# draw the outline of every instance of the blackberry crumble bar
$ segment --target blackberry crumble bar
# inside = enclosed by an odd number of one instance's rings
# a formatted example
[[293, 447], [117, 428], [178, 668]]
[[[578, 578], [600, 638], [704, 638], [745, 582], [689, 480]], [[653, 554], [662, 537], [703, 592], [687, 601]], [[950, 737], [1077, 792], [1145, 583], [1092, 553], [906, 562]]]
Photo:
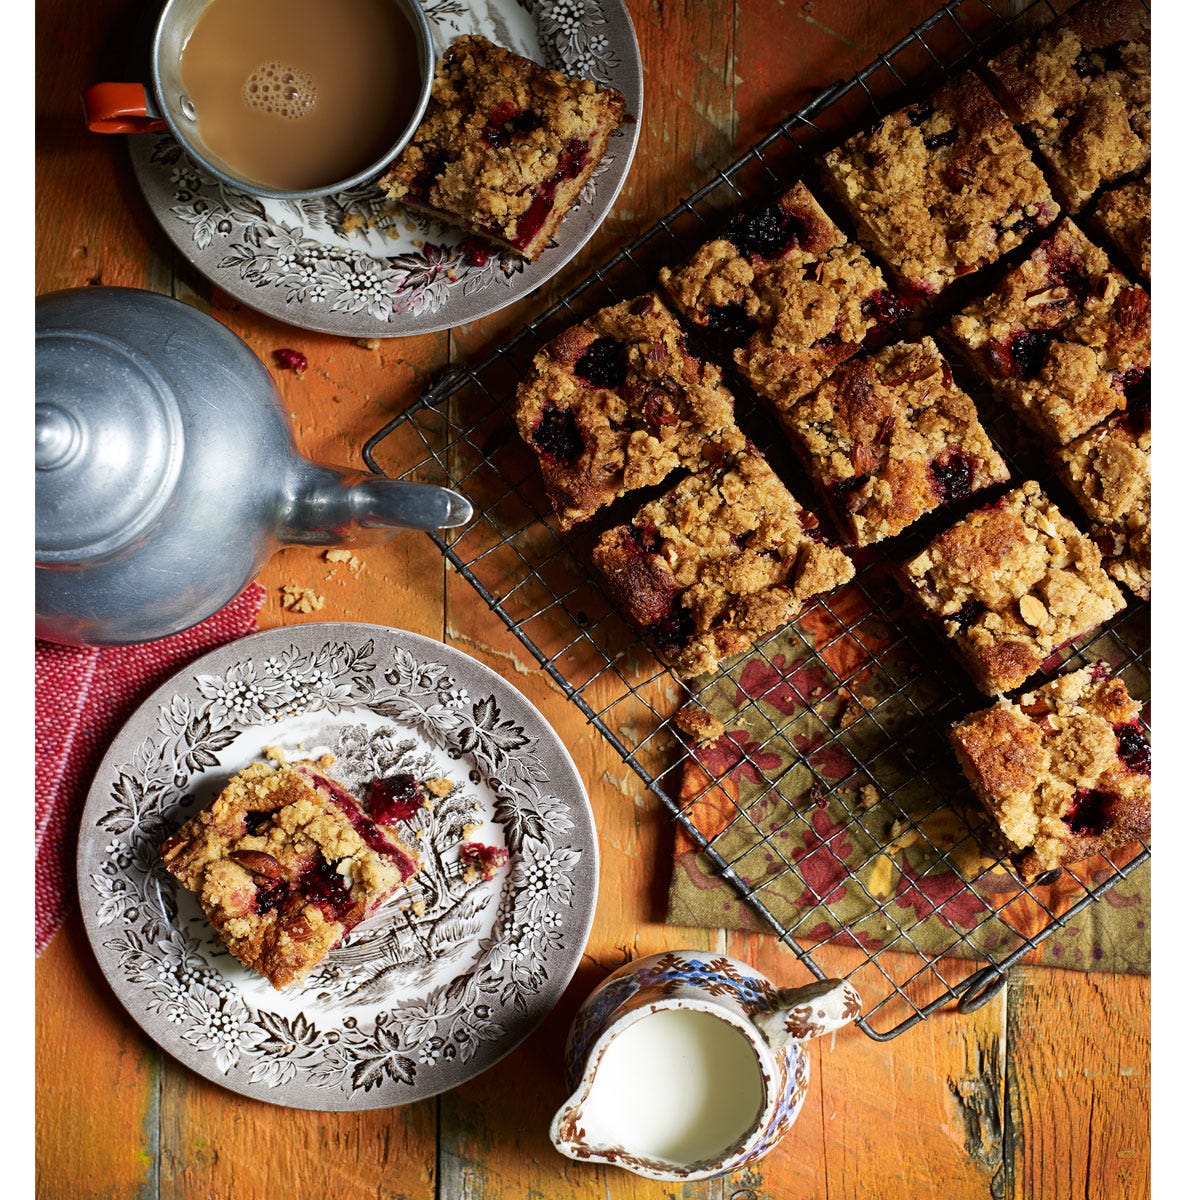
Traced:
[[1097, 200], [1090, 219], [1097, 229], [1117, 247], [1142, 278], [1149, 280], [1151, 276], [1151, 190], [1150, 171], [1143, 176], [1129, 181], [1102, 194]]
[[934, 539], [930, 546], [901, 567], [901, 582], [920, 608], [942, 626], [976, 686], [987, 695], [999, 695], [1022, 685], [1057, 648], [1097, 627], [1126, 606], [1122, 594], [1103, 569], [1099, 550], [1045, 497], [1038, 483], [1030, 480], [993, 503], [981, 507]]
[[1071, 213], [1079, 210], [1101, 185], [1144, 168], [1150, 157], [1150, 15], [1142, 0], [1084, 0], [1039, 33], [1009, 49], [987, 64], [999, 95], [1015, 122], [1030, 135], [1049, 166], [1051, 181]]
[[780, 418], [848, 539], [858, 546], [893, 536], [932, 510], [1009, 478], [1009, 472], [979, 423], [974, 403], [955, 383], [949, 368], [932, 339], [926, 337], [915, 343], [900, 343], [844, 363], [808, 399], [792, 407]]
[[926, 296], [936, 295], [954, 280], [991, 263], [1052, 222], [1060, 211], [1042, 174], [1007, 117], [976, 74], [968, 71], [948, 81], [929, 98], [898, 111], [825, 155], [827, 183], [854, 218], [861, 239], [878, 254], [904, 286]]
[[413, 877], [419, 867], [416, 856], [391, 829], [367, 816], [348, 793], [307, 764], [274, 767], [256, 762], [232, 778], [216, 799], [164, 842], [160, 853], [169, 872], [198, 897], [200, 905], [224, 945], [240, 961], [265, 976], [275, 988], [283, 988], [306, 975], [365, 918]]
[[952, 725], [949, 737], [963, 772], [995, 828], [1001, 846], [1023, 881], [1032, 883], [1045, 874], [1149, 836], [1150, 827], [1150, 744], [1139, 718], [1141, 705], [1131, 698], [1122, 680], [1109, 677], [1106, 665], [1101, 662], [1060, 677], [1014, 701], [1005, 699]]
[[605, 152], [610, 135], [625, 118], [625, 99], [614, 90], [543, 67], [478, 35], [456, 38], [440, 60], [426, 113], [413, 139], [378, 183], [390, 199], [461, 228], [534, 261], [544, 250]]
[[1101, 552], [1107, 573], [1142, 599], [1150, 599], [1151, 491], [1151, 440], [1149, 402], [1115, 416], [1082, 437], [1055, 452], [1055, 461], [1060, 477], [1093, 524], [1090, 534]]
[[1069, 219], [1064, 219], [1051, 236], [1003, 278], [996, 291], [972, 304], [950, 320], [949, 330], [979, 371], [1018, 415], [1051, 443], [1059, 446], [1075, 439], [1115, 411], [1126, 408], [1126, 390], [1143, 379], [1150, 366], [1150, 297], [1145, 290], [1131, 283]]
[[711, 444], [738, 438], [731, 395], [723, 385], [719, 369], [691, 355], [679, 324], [657, 295], [646, 295], [604, 309], [558, 335], [536, 355], [529, 373], [518, 388], [515, 418], [522, 437], [537, 453], [548, 495], [560, 526], [565, 529], [585, 519], [626, 492], [659, 483], [678, 467], [703, 468]]
[[855, 571], [848, 557], [817, 534], [815, 518], [797, 504], [759, 452], [750, 445], [735, 447], [705, 472], [689, 475], [660, 498], [644, 504], [627, 524], [604, 532], [592, 556], [609, 591], [638, 628], [644, 629], [657, 649], [680, 676], [690, 678], [715, 669], [722, 658], [743, 650], [798, 616], [808, 599], [848, 581]]
[[879, 269], [836, 227], [803, 183], [797, 183], [776, 202], [739, 213], [721, 235], [701, 246], [684, 265], [660, 271], [660, 283], [679, 312], [722, 343], [731, 345], [733, 362], [752, 389], [782, 410], [812, 390], [835, 366], [855, 353], [872, 331], [901, 319], [909, 311], [888, 287]]

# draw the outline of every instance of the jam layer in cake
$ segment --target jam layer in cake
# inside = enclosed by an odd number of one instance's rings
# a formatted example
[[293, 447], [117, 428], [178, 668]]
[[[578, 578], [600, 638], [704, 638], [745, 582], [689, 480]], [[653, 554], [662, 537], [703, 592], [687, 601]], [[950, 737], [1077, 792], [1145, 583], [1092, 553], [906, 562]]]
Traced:
[[1071, 213], [1079, 210], [1101, 185], [1145, 167], [1150, 157], [1150, 13], [1144, 0], [1084, 0], [1039, 33], [1002, 53], [987, 65], [1000, 97], [1013, 119], [1031, 137], [1049, 165], [1052, 183]]
[[976, 685], [987, 695], [999, 695], [1023, 684], [1054, 650], [1100, 625], [1126, 606], [1120, 591], [1104, 571], [1099, 549], [1045, 497], [1038, 482], [1029, 481], [949, 528], [901, 568], [900, 579], [919, 607], [942, 626]]
[[1145, 290], [1131, 283], [1069, 219], [1064, 219], [1052, 235], [1004, 277], [996, 289], [951, 319], [949, 329], [979, 371], [1018, 415], [1053, 445], [1062, 445], [1080, 436], [1110, 414], [1127, 406], [1127, 392], [1143, 379], [1150, 367], [1150, 296]]
[[626, 492], [657, 484], [676, 468], [703, 469], [711, 445], [737, 439], [732, 397], [723, 384], [719, 369], [692, 356], [678, 322], [656, 295], [646, 295], [605, 309], [560, 334], [537, 354], [518, 390], [515, 418], [522, 437], [536, 451], [551, 505], [562, 529], [584, 520]]
[[931, 338], [915, 343], [900, 343], [847, 361], [807, 399], [793, 406], [781, 418], [815, 481], [823, 488], [830, 510], [853, 544], [863, 545], [891, 537], [926, 514], [1009, 478], [1008, 470], [980, 425], [973, 401], [955, 383], [948, 366]]
[[688, 476], [663, 496], [640, 507], [629, 524], [607, 530], [594, 551], [594, 561], [609, 591], [670, 665], [685, 679], [713, 670], [723, 658], [743, 650], [796, 617], [810, 598], [848, 581], [855, 573], [850, 559], [818, 535], [815, 518], [799, 506], [754, 446], [730, 445], [725, 456], [706, 471]]
[[285, 987], [309, 973], [351, 930], [414, 876], [418, 859], [391, 829], [367, 816], [344, 789], [306, 764], [275, 767], [256, 762], [232, 778], [217, 798], [165, 842], [160, 853], [168, 869], [197, 899], [223, 944], [238, 960], [264, 975], [276, 989]]
[[391, 199], [460, 227], [533, 261], [546, 247], [605, 152], [610, 134], [625, 118], [625, 101], [618, 92], [541, 66], [476, 34], [455, 39], [438, 64], [429, 105], [414, 138], [378, 183]]
[[956, 279], [995, 261], [1052, 222], [1059, 210], [1046, 181], [1009, 119], [976, 75], [968, 70], [945, 84], [929, 98], [894, 113], [827, 154], [825, 162], [828, 183], [852, 215], [862, 241], [877, 252], [903, 286], [923, 295], [935, 295]]
[[754, 391], [783, 410], [807, 394], [840, 363], [857, 352], [867, 337], [907, 315], [907, 309], [887, 286], [879, 269], [836, 227], [803, 183], [797, 183], [776, 202], [739, 213], [720, 236], [705, 244], [681, 267], [661, 270], [660, 281], [674, 306], [693, 324], [709, 332], [714, 343], [728, 350], [740, 374]]
[[1045, 874], [1149, 836], [1150, 824], [1150, 742], [1139, 718], [1141, 705], [1131, 698], [1122, 680], [1111, 678], [1102, 663], [1063, 676], [1013, 701], [1006, 699], [951, 726], [950, 740], [961, 767], [1020, 877], [1028, 883]]

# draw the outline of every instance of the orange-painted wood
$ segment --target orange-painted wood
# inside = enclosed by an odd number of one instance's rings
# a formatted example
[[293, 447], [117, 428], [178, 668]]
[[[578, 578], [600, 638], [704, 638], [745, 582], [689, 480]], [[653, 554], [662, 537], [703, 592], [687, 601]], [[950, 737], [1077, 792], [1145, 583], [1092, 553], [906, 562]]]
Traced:
[[[786, 1200], [803, 1197], [939, 1196], [947, 1200], [1148, 1195], [1149, 980], [1027, 967], [1016, 972], [1003, 997], [971, 1015], [942, 1012], [887, 1044], [848, 1029], [816, 1046], [810, 1098], [798, 1125], [764, 1163], [725, 1180], [678, 1189], [560, 1158], [545, 1137], [550, 1116], [565, 1096], [561, 1058], [571, 1013], [608, 970], [630, 957], [672, 947], [720, 948], [756, 964], [782, 984], [805, 981], [803, 966], [769, 937], [670, 927], [661, 922], [671, 837], [658, 805], [460, 578], [447, 572], [430, 541], [414, 536], [355, 551], [364, 564], [357, 575], [310, 548], [285, 549], [264, 568], [262, 627], [328, 619], [396, 624], [447, 641], [496, 669], [538, 704], [559, 731], [587, 783], [599, 831], [604, 876], [595, 923], [576, 979], [550, 1018], [517, 1050], [480, 1078], [432, 1102], [362, 1114], [303, 1113], [245, 1099], [199, 1078], [160, 1053], [113, 998], [93, 960], [78, 917], [70, 920], [37, 962], [37, 1194], [47, 1200], [118, 1198], [321, 1200], [348, 1198], [687, 1197]], [[356, 467], [366, 438], [417, 396], [432, 372], [505, 336], [819, 87], [861, 66], [928, 12], [932, 0], [679, 0], [628, 0], [646, 64], [645, 119], [640, 149], [625, 189], [597, 237], [554, 285], [511, 309], [449, 334], [380, 342], [378, 347], [293, 329], [234, 303], [179, 261], [142, 202], [119, 140], [85, 133], [78, 95], [86, 84], [120, 69], [124, 44], [143, 7], [128, 0], [37, 0], [37, 289], [120, 283], [175, 294], [213, 312], [270, 363], [272, 349], [295, 347], [310, 360], [303, 377], [276, 372], [299, 442], [309, 456]], [[314, 588], [326, 605], [308, 616], [283, 611], [279, 589], [293, 583]], [[826, 969], [856, 961], [850, 951], [826, 948]], [[883, 960], [900, 978], [915, 968], [900, 957]]]

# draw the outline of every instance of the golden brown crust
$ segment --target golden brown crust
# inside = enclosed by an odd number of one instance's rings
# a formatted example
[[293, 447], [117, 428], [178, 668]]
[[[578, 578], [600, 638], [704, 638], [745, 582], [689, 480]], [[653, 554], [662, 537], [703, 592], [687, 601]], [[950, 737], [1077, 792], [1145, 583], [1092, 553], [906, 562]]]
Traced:
[[705, 473], [688, 476], [659, 499], [641, 506], [628, 525], [610, 529], [601, 537], [592, 557], [608, 588], [636, 625], [646, 630], [655, 647], [682, 677], [691, 677], [714, 669], [723, 657], [742, 650], [797, 616], [809, 598], [850, 580], [854, 566], [840, 550], [814, 538], [816, 519], [800, 508], [756, 449], [730, 447], [726, 460]]
[[1146, 280], [1151, 279], [1151, 178], [1149, 170], [1145, 175], [1103, 193], [1097, 200], [1091, 219], [1103, 235], [1112, 241], [1138, 273]]
[[1100, 552], [1042, 493], [1039, 483], [1030, 481], [949, 528], [901, 569], [901, 580], [917, 604], [943, 626], [977, 686], [987, 694], [998, 695], [1022, 684], [1055, 649], [1103, 623], [1126, 606], [1122, 595], [1103, 570]]
[[949, 368], [932, 339], [926, 337], [915, 343], [901, 343], [845, 363], [809, 397], [780, 416], [815, 481], [824, 489], [831, 509], [852, 542], [861, 546], [895, 535], [928, 512], [1009, 478], [1009, 472], [981, 426], [972, 400], [956, 386]]
[[1077, 212], [1102, 184], [1145, 167], [1150, 157], [1150, 16], [1142, 0], [1084, 0], [1041, 32], [1009, 49], [987, 64], [1001, 99], [1015, 122], [1031, 135], [1050, 166], [1052, 182], [1071, 212]]
[[775, 204], [741, 214], [722, 235], [702, 245], [684, 265], [660, 271], [660, 282], [677, 309], [689, 320], [731, 346], [734, 363], [753, 390], [783, 409], [808, 393], [841, 362], [853, 355], [873, 328], [893, 315], [896, 303], [879, 269], [836, 227], [803, 183], [797, 183]]
[[950, 321], [949, 331], [969, 355], [974, 366], [1027, 423], [1055, 445], [1063, 445], [1086, 432], [1111, 413], [1126, 408], [1126, 390], [1136, 385], [1150, 367], [1150, 296], [1131, 282], [1066, 218], [1053, 234], [1005, 276], [994, 292], [968, 306]]
[[533, 260], [544, 250], [605, 151], [610, 135], [626, 116], [624, 98], [614, 90], [543, 67], [476, 34], [456, 38], [438, 64], [429, 104], [414, 138], [378, 183], [388, 197], [467, 229]]
[[603, 309], [583, 322], [564, 331], [539, 351], [518, 389], [515, 417], [521, 436], [537, 453], [546, 489], [561, 529], [586, 519], [626, 492], [658, 484], [680, 466], [695, 470], [706, 465], [705, 452], [714, 441], [733, 441], [738, 437], [731, 395], [724, 385], [718, 368], [691, 355], [679, 323], [656, 295], [647, 295]]
[[1089, 518], [1095, 523], [1090, 534], [1102, 553], [1108, 573], [1144, 600], [1149, 598], [1151, 589], [1151, 434], [1148, 407], [1113, 417], [1084, 436], [1057, 451], [1054, 456], [1059, 475]]
[[281, 988], [303, 977], [352, 929], [414, 874], [418, 860], [396, 835], [370, 821], [336, 786], [306, 765], [274, 767], [256, 762], [232, 778], [216, 799], [165, 841], [160, 852], [167, 869], [195, 894], [214, 929], [231, 954]]
[[1122, 680], [1110, 678], [1103, 663], [1058, 678], [1015, 701], [1006, 699], [953, 725], [949, 739], [970, 785], [995, 827], [1000, 841], [1023, 880], [1030, 882], [1045, 873], [1148, 836], [1150, 825], [1150, 753], [1148, 737], [1139, 720], [1141, 706], [1129, 694]]
[[967, 70], [941, 87], [931, 98], [886, 116], [880, 123], [825, 155], [826, 180], [854, 217], [861, 239], [876, 251], [908, 287], [932, 296], [957, 278], [990, 263], [1054, 220], [1059, 210], [1047, 184], [1008, 118], [975, 74]]

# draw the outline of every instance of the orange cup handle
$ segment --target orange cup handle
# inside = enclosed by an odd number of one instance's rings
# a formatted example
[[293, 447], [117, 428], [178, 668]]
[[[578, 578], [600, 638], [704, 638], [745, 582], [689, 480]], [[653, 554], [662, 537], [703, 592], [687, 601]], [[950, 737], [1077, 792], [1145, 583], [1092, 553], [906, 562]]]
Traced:
[[97, 83], [86, 88], [82, 97], [88, 130], [102, 133], [135, 133], [159, 131], [169, 128], [159, 114], [144, 85], [137, 83]]

